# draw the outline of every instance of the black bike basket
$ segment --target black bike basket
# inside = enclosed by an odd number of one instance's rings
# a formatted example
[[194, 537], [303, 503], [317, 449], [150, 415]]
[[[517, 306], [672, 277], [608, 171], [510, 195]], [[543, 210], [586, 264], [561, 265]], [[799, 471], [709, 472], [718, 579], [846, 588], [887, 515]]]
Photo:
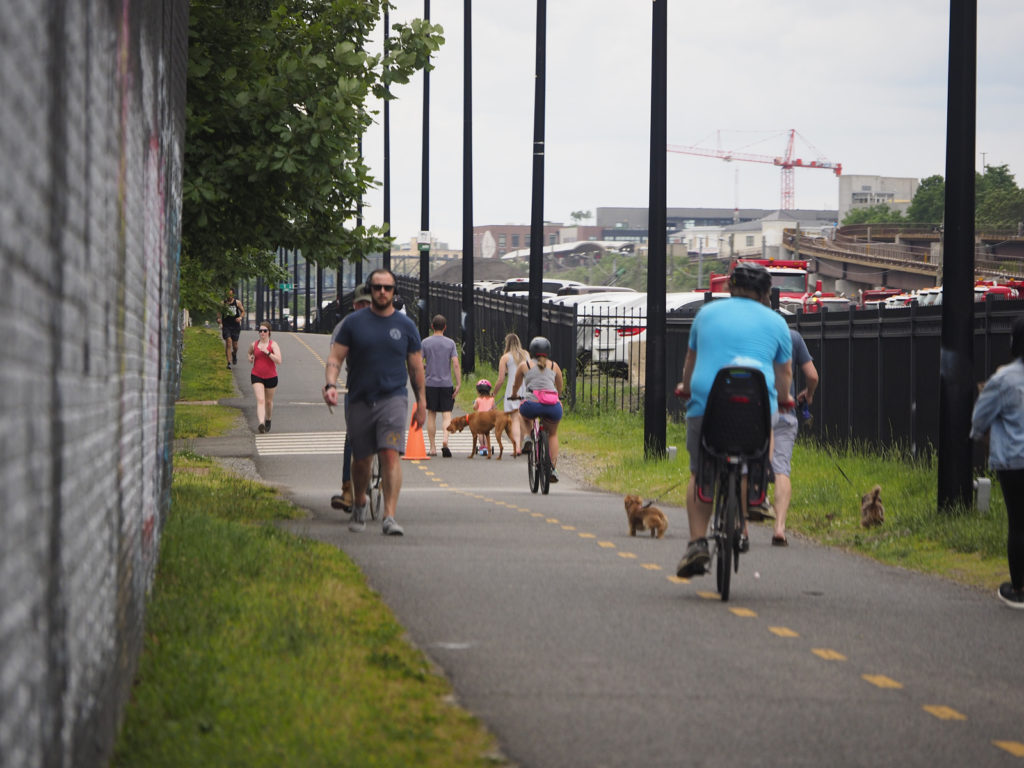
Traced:
[[717, 373], [707, 400], [701, 428], [701, 456], [698, 465], [697, 491], [702, 501], [713, 502], [718, 465], [727, 458], [740, 459], [748, 464], [748, 503], [756, 507], [764, 501], [767, 486], [768, 454], [771, 432], [771, 407], [764, 375], [759, 369], [746, 367], [725, 367]]

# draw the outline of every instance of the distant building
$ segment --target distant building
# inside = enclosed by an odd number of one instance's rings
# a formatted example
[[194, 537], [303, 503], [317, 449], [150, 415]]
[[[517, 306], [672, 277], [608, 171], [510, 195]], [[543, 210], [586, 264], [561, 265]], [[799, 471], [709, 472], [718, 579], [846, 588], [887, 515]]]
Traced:
[[[476, 258], [499, 259], [510, 252], [531, 247], [531, 225], [500, 224], [502, 225], [481, 225], [473, 227], [473, 253]], [[566, 228], [560, 223], [544, 222], [543, 229], [545, 246], [555, 245], [563, 241], [561, 231]], [[568, 229], [580, 229], [575, 226]]]
[[840, 177], [839, 190], [839, 209], [838, 218], [840, 222], [852, 209], [869, 207], [882, 204], [905, 214], [919, 186], [919, 180], [915, 178], [873, 176], [867, 175], [845, 175]]
[[[748, 222], [759, 221], [775, 213], [774, 209], [732, 208], [667, 208], [666, 213], [666, 235], [688, 228], [701, 227], [721, 227]], [[642, 241], [646, 239], [648, 226], [648, 209], [644, 207], [598, 207], [596, 217], [597, 224], [602, 230], [601, 240], [617, 240]], [[806, 210], [786, 211], [801, 222], [816, 221], [835, 224], [837, 217], [837, 210]]]
[[[414, 237], [405, 244], [394, 243], [390, 252], [394, 271], [398, 274], [409, 274], [417, 272], [420, 256], [418, 238]], [[448, 244], [431, 237], [430, 250], [430, 259], [431, 263], [443, 262], [456, 259], [461, 259], [462, 251], [449, 249]]]
[[835, 226], [834, 218], [819, 218], [813, 211], [809, 217], [804, 211], [789, 211], [775, 210], [758, 219], [719, 226], [689, 226], [668, 234], [669, 246], [685, 246], [685, 252], [691, 256], [718, 257], [723, 259], [737, 257], [786, 258], [781, 248], [785, 230], [798, 228], [806, 234], [826, 236]]

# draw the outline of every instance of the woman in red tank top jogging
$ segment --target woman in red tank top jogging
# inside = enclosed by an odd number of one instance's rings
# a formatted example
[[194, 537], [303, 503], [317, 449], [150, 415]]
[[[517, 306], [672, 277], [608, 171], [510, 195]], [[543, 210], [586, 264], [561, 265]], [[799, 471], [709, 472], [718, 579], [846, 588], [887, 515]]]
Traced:
[[271, 338], [271, 332], [268, 324], [261, 323], [259, 329], [259, 338], [250, 347], [248, 356], [252, 369], [250, 378], [257, 403], [258, 433], [270, 432], [274, 392], [278, 383], [277, 365], [282, 363], [281, 349]]

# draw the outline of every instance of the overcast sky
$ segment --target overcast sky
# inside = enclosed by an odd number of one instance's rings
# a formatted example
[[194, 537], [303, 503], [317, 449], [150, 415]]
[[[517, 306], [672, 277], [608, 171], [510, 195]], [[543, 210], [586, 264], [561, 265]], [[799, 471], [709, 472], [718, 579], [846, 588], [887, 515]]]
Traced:
[[[844, 173], [922, 178], [945, 173], [945, 149], [949, 0], [860, 0], [856, 2], [720, 0], [702, 3], [671, 0], [668, 7], [668, 143], [776, 156], [784, 153], [788, 129], [797, 130], [796, 156], [842, 163]], [[651, 2], [638, 0], [548, 0], [544, 219], [572, 224], [571, 212], [609, 206], [647, 206], [649, 177]], [[474, 224], [529, 224], [531, 208], [536, 12], [533, 0], [486, 0], [473, 4]], [[1024, 0], [978, 0], [977, 166], [1006, 164], [1024, 187], [1024, 57], [1020, 53], [1020, 34], [1024, 27]], [[431, 21], [444, 27], [445, 42], [430, 74], [430, 231], [453, 248], [462, 248], [463, 0], [432, 0]], [[669, 153], [667, 206], [778, 208], [782, 173], [776, 166]], [[391, 232], [404, 243], [421, 230], [422, 74], [399, 88], [391, 109]], [[796, 208], [838, 208], [838, 179], [827, 170], [795, 169]], [[365, 157], [379, 180], [384, 176], [382, 114], [364, 141]], [[423, 16], [424, 0], [393, 0], [392, 23]], [[383, 221], [380, 190], [365, 199], [364, 220], [369, 225]]]

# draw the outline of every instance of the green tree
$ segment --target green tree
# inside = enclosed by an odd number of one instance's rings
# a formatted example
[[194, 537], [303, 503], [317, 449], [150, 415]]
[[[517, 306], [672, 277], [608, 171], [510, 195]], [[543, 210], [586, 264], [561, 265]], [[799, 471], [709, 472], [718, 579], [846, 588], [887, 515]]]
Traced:
[[985, 166], [985, 173], [976, 175], [975, 201], [976, 219], [976, 230], [981, 231], [1016, 231], [1024, 219], [1024, 192], [1017, 185], [1013, 175], [1005, 164], [1000, 166]]
[[209, 305], [229, 283], [258, 274], [274, 278], [273, 252], [276, 247], [301, 248], [309, 258], [330, 265], [340, 257], [354, 260], [385, 247], [390, 235], [381, 227], [354, 226], [357, 204], [374, 182], [361, 155], [358, 141], [374, 120], [367, 98], [393, 98], [392, 85], [406, 83], [415, 72], [429, 66], [430, 56], [443, 44], [442, 29], [422, 20], [393, 25], [387, 54], [371, 54], [366, 50], [386, 0], [194, 0], [190, 5], [185, 154], [182, 221], [182, 305], [196, 310]]
[[582, 221], [592, 218], [593, 215], [591, 211], [578, 210], [571, 213], [571, 217], [577, 225]]
[[867, 207], [855, 208], [849, 211], [842, 221], [842, 225], [888, 223], [899, 223], [904, 221], [902, 214], [897, 210], [889, 208], [886, 204], [882, 203]]
[[945, 183], [942, 175], [933, 175], [922, 180], [906, 213], [907, 220], [911, 222], [938, 224], [944, 221], [944, 207]]

